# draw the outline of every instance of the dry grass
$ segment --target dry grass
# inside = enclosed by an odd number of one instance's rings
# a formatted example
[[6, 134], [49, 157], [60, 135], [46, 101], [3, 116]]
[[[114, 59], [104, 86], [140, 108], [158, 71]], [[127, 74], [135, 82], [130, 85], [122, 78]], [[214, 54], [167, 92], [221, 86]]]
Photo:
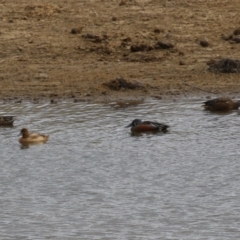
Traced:
[[[215, 74], [208, 71], [207, 61], [224, 58], [239, 59], [240, 44], [224, 40], [223, 35], [227, 36], [240, 26], [239, 17], [240, 1], [232, 0], [214, 0], [210, 1], [200, 0], [161, 1], [151, 0], [129, 0], [119, 7], [120, 1], [97, 0], [93, 1], [79, 1], [75, 0], [65, 1], [54, 0], [42, 1], [20, 1], [7, 0], [0, 2], [1, 16], [0, 43], [1, 47], [0, 58], [0, 97], [5, 98], [80, 98], [88, 97], [95, 98], [115, 98], [170, 95], [206, 93], [226, 94], [237, 95], [240, 89], [239, 74]], [[102, 84], [120, 77], [130, 81], [135, 80], [147, 86], [143, 89], [111, 91]], [[138, 44], [154, 46], [160, 41], [170, 43], [175, 47], [168, 49], [154, 49], [150, 51], [131, 52], [131, 46]], [[205, 39], [210, 45], [204, 48], [199, 43]], [[71, 34], [72, 28], [81, 29], [78, 34]], [[90, 34], [94, 38], [82, 37]]]

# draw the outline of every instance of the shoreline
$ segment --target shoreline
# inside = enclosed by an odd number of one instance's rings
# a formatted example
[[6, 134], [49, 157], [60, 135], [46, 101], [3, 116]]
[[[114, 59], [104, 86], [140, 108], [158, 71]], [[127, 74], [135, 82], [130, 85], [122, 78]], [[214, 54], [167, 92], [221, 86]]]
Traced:
[[212, 99], [219, 97], [229, 97], [235, 100], [239, 100], [240, 96], [236, 94], [218, 94], [220, 95], [214, 94], [204, 94], [193, 92], [188, 94], [168, 95], [161, 95], [160, 97], [150, 96], [145, 95], [139, 96], [130, 97], [125, 95], [119, 96], [111, 96], [105, 97], [107, 96], [81, 97], [77, 98], [63, 97], [56, 98], [46, 97], [42, 97], [36, 98], [36, 96], [31, 96], [23, 98], [21, 97], [7, 97], [0, 99], [0, 102], [5, 105], [6, 104], [20, 104], [24, 103], [39, 104], [43, 104], [50, 103], [48, 104], [75, 103], [82, 103], [111, 104], [115, 104], [120, 107], [124, 107], [137, 105], [145, 102], [150, 100], [163, 101], [176, 101], [196, 99], [202, 100], [203, 102], [207, 100]]
[[[240, 88], [239, 73], [230, 73], [218, 74], [208, 71], [208, 62], [224, 58], [239, 59], [240, 44], [227, 37], [240, 27], [238, 19], [230, 16], [237, 15], [240, 8], [240, 2], [229, 0], [228, 4], [216, 2], [205, 2], [194, 0], [190, 3], [183, 1], [176, 3], [160, 3], [146, 0], [130, 1], [126, 0], [121, 4], [117, 1], [108, 2], [99, 0], [80, 3], [76, 0], [71, 0], [62, 4], [55, 0], [51, 0], [40, 4], [31, 0], [23, 3], [7, 1], [0, 4], [2, 9], [0, 39], [2, 50], [0, 54], [0, 99], [4, 102], [14, 102], [19, 103], [23, 101], [35, 102], [44, 101], [60, 102], [65, 99], [76, 101], [98, 101], [107, 102], [111, 101], [134, 100], [145, 98], [177, 98], [195, 95], [207, 97], [226, 96], [234, 98], [240, 98]], [[132, 90], [125, 90], [121, 88], [114, 90], [108, 88], [106, 84], [118, 78], [123, 78], [132, 83], [136, 83], [142, 87]]]

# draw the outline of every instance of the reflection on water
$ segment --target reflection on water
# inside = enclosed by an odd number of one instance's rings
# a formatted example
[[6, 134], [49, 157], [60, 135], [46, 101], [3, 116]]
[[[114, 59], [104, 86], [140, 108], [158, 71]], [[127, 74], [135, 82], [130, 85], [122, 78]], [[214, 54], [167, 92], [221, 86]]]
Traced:
[[31, 147], [32, 146], [44, 144], [47, 144], [42, 142], [41, 142], [38, 142], [34, 143], [20, 143], [20, 149], [27, 149]]
[[[240, 207], [239, 160], [240, 151], [238, 146], [239, 132], [239, 115], [237, 111], [226, 114], [213, 114], [202, 110], [200, 99], [176, 101], [150, 101], [127, 107], [111, 107], [115, 104], [108, 105], [76, 103], [46, 104], [13, 104], [2, 106], [1, 113], [18, 116], [13, 128], [1, 128], [0, 195], [0, 239], [7, 239], [206, 239], [240, 239], [239, 220]], [[135, 118], [158, 121], [171, 125], [168, 133], [132, 135], [125, 126]], [[18, 133], [24, 126], [34, 132], [43, 132], [50, 135], [48, 143], [28, 146], [24, 149], [18, 142]]]
[[169, 133], [169, 131], [163, 131], [165, 132], [157, 131], [149, 131], [145, 132], [132, 132], [129, 134], [133, 137], [144, 137], [145, 135], [145, 138], [148, 134], [150, 137], [150, 139], [153, 135], [157, 135], [159, 136]]

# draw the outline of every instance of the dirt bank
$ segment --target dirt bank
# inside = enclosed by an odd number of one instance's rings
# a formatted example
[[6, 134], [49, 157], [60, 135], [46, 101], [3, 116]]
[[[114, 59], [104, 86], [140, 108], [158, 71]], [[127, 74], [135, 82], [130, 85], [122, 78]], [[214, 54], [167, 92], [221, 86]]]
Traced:
[[[236, 98], [240, 97], [240, 73], [215, 73], [208, 71], [208, 61], [224, 58], [239, 59], [240, 45], [236, 39], [238, 34], [233, 35], [234, 30], [240, 27], [239, 17], [240, 1], [232, 0], [216, 0], [212, 1], [198, 0], [162, 0], [158, 1], [154, 0], [84, 0], [80, 1], [74, 0], [61, 1], [57, 0], [39, 1], [28, 0], [23, 1], [3, 0], [0, 4], [0, 44], [1, 48], [0, 55], [0, 99], [13, 101], [47, 99], [57, 100], [71, 98], [75, 101], [87, 99], [100, 99], [104, 101], [111, 99], [137, 98], [152, 97], [161, 98], [167, 96], [198, 94], [205, 96], [210, 95], [230, 95]], [[131, 88], [120, 87], [116, 89], [109, 87], [108, 82], [120, 78], [141, 87]]]

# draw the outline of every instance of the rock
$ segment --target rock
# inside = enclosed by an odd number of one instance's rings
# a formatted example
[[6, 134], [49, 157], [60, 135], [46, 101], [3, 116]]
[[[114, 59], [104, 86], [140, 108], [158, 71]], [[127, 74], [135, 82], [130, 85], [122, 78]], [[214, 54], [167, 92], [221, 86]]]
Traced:
[[156, 27], [153, 32], [156, 33], [164, 33], [164, 29], [158, 28]]
[[71, 31], [72, 34], [80, 34], [82, 31], [83, 27], [79, 27], [77, 28], [73, 28]]
[[240, 35], [240, 27], [236, 29], [235, 29], [233, 33], [233, 35]]
[[240, 36], [235, 36], [232, 38], [232, 42], [233, 41], [236, 43], [240, 43]]
[[51, 99], [50, 102], [52, 104], [57, 104], [57, 100]]
[[104, 34], [101, 36], [96, 35], [88, 33], [84, 35], [82, 35], [82, 37], [91, 41], [95, 43], [101, 43], [101, 42], [106, 40], [108, 39], [108, 35]]
[[208, 70], [215, 73], [240, 73], [240, 62], [239, 60], [235, 60], [226, 58], [216, 61], [212, 60], [207, 63], [209, 66]]
[[200, 40], [200, 42], [199, 42], [202, 47], [208, 47], [209, 45], [208, 41], [206, 40]]
[[130, 50], [133, 52], [146, 51], [150, 51], [154, 49], [154, 47], [150, 45], [143, 43], [139, 43], [131, 45]]
[[169, 49], [174, 47], [174, 45], [172, 43], [168, 42], [158, 41], [155, 46], [155, 49]]
[[122, 6], [127, 4], [127, 0], [121, 0], [119, 4], [119, 6]]
[[106, 83], [103, 84], [112, 90], [118, 90], [116, 91], [123, 89], [140, 89], [144, 88], [142, 84], [136, 81], [131, 81], [133, 82], [127, 81], [123, 78], [121, 78], [123, 77], [117, 78]]

